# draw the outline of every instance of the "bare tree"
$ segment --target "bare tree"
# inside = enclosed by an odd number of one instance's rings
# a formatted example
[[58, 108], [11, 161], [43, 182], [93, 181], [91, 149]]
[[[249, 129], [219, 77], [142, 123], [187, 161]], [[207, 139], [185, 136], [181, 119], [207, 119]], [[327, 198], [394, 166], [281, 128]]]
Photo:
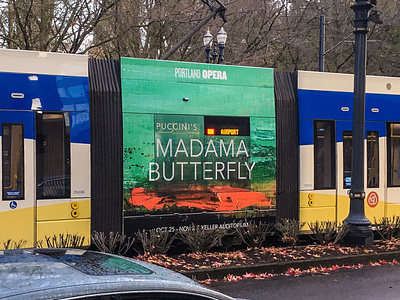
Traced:
[[[209, 7], [201, 0], [9, 0], [0, 3], [0, 47], [50, 51], [61, 51], [73, 53], [87, 53], [93, 57], [104, 58], [134, 57], [159, 59], [197, 24], [209, 14]], [[273, 67], [278, 70], [318, 70], [319, 34], [319, 17], [325, 14], [326, 32], [325, 71], [352, 73], [354, 64], [353, 22], [354, 14], [349, 0], [221, 0], [226, 8], [227, 23], [218, 17], [209, 21], [207, 26], [215, 37], [222, 25], [228, 34], [224, 63], [230, 64], [263, 67]], [[400, 51], [400, 31], [398, 22], [400, 15], [400, 5], [397, 0], [378, 1], [376, 9], [382, 12], [383, 25], [369, 24], [367, 74], [396, 76], [400, 75], [400, 63], [397, 58]], [[172, 55], [171, 60], [198, 62], [205, 62], [205, 55], [202, 39], [207, 29], [203, 29], [190, 38]]]
[[[97, 55], [107, 57], [118, 57], [122, 56], [148, 58], [158, 59], [172, 46], [176, 43], [199, 21], [207, 14], [207, 9], [200, 0], [193, 1], [181, 0], [164, 1], [158, 0], [122, 0], [108, 13], [111, 17], [103, 21], [99, 27], [94, 31], [94, 40], [105, 40], [111, 33], [115, 38], [103, 46]], [[176, 60], [190, 60], [201, 51], [201, 40], [202, 36], [199, 34], [180, 48], [171, 59]], [[196, 45], [195, 54], [193, 51], [192, 45]]]
[[29, 50], [56, 51], [61, 51], [71, 53], [84, 52], [88, 46], [84, 43], [90, 43], [93, 31], [100, 22], [107, 17], [107, 12], [121, 0], [11, 0], [9, 1], [0, 6], [1, 17], [0, 22], [0, 42], [4, 47], [11, 48], [17, 48]]

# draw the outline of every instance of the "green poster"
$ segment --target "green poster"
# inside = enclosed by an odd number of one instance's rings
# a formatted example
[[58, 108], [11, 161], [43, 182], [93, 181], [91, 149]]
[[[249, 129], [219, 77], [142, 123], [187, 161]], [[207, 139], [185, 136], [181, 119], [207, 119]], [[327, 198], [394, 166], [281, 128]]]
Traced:
[[222, 212], [230, 212], [251, 209], [269, 209], [275, 205], [275, 124], [272, 70], [268, 69], [227, 66], [217, 66], [136, 59], [122, 59], [123, 117], [124, 157], [124, 206], [125, 214], [132, 215], [151, 213], [181, 213], [207, 211]]

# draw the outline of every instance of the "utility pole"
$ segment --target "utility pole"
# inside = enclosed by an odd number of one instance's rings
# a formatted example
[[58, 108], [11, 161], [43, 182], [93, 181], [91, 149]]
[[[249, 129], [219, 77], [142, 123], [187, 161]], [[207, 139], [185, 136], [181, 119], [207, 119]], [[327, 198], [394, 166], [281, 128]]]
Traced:
[[320, 17], [320, 30], [319, 49], [319, 72], [324, 72], [324, 64], [325, 46], [325, 17], [326, 16], [322, 15]]

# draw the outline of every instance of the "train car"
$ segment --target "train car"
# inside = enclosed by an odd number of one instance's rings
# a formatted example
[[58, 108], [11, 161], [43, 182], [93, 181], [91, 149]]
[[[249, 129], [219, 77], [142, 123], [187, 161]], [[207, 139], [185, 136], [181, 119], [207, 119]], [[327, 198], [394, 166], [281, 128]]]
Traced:
[[[125, 58], [120, 61], [92, 61], [88, 64], [93, 75], [92, 108], [99, 116], [93, 117], [93, 127], [104, 142], [93, 153], [93, 195], [97, 200], [93, 202], [94, 228], [104, 231], [122, 229], [130, 236], [138, 230], [154, 228], [173, 232], [186, 229], [193, 223], [207, 228], [240, 226], [250, 220], [261, 220], [273, 222], [281, 218], [295, 219], [306, 224], [303, 229], [308, 230], [307, 222], [331, 220], [341, 222], [347, 217], [349, 210], [349, 192], [351, 185], [351, 139], [353, 91], [353, 75], [312, 72], [274, 72], [268, 69], [158, 61]], [[399, 78], [367, 76], [365, 161], [366, 215], [371, 220], [399, 214], [397, 195], [399, 186], [398, 177], [398, 144], [400, 120], [396, 115], [400, 99]], [[97, 167], [104, 161], [108, 162], [106, 168]]]
[[[297, 93], [298, 99], [300, 159], [299, 186], [300, 193], [299, 220], [305, 222], [331, 220], [343, 221], [349, 214], [349, 195], [352, 175], [351, 166], [354, 75], [298, 71], [297, 76]], [[367, 76], [366, 85], [365, 126], [365, 210], [367, 218], [373, 222], [384, 217], [400, 216], [400, 206], [399, 189], [400, 185], [399, 160], [400, 117], [397, 112], [400, 111], [400, 79], [387, 77]]]
[[[96, 168], [109, 155], [116, 155], [114, 149], [122, 150], [123, 157], [112, 158], [107, 170], [120, 170], [111, 176], [100, 170], [94, 170], [93, 204], [98, 206], [94, 211], [104, 210], [104, 214], [111, 215], [123, 212], [124, 234], [133, 235], [139, 229], [153, 229], [175, 232], [188, 229], [193, 223], [206, 228], [233, 228], [244, 225], [251, 219], [273, 219], [276, 203], [276, 185], [275, 112], [273, 82], [273, 70], [270, 69], [123, 58], [119, 62], [90, 61], [90, 71], [108, 74], [109, 78], [90, 76], [93, 88], [92, 106], [93, 128], [99, 129], [99, 134], [121, 127], [122, 136], [114, 131], [106, 137], [108, 144], [97, 146], [93, 144], [93, 149], [101, 149], [107, 154], [93, 150], [93, 164]], [[98, 83], [115, 79], [120, 75], [121, 82], [105, 87]], [[101, 212], [93, 228], [103, 231], [105, 224], [101, 224]], [[120, 176], [123, 174], [122, 190], [104, 191], [107, 185], [112, 189], [121, 185]], [[97, 202], [97, 197], [108, 198], [109, 204], [105, 206], [103, 200]], [[93, 116], [95, 111], [103, 111], [106, 115]], [[108, 90], [106, 99], [100, 90]], [[104, 124], [105, 117], [114, 124]], [[94, 132], [92, 143], [96, 143], [97, 137]], [[123, 195], [118, 199], [110, 200], [116, 195]], [[116, 218], [111, 218], [110, 222], [118, 222]], [[97, 126], [104, 126], [101, 131]]]
[[[295, 219], [305, 223], [320, 220], [342, 221], [348, 216], [351, 181], [351, 143], [353, 88], [353, 75], [300, 71], [292, 73], [260, 68], [122, 58], [118, 60], [88, 60], [87, 56], [10, 50], [0, 50], [3, 63], [0, 72], [3, 85], [0, 111], [2, 164], [1, 168], [2, 188], [0, 241], [25, 240], [29, 248], [53, 234], [65, 233], [84, 235], [87, 244], [92, 231], [117, 231], [132, 236], [140, 229], [154, 229], [175, 232], [189, 229], [192, 224], [201, 225], [203, 229], [244, 227], [250, 220], [274, 222], [281, 218]], [[400, 78], [367, 76], [365, 151], [366, 214], [371, 221], [386, 216], [400, 215], [400, 201], [397, 196], [400, 186], [399, 163], [400, 119], [396, 114], [400, 104]]]
[[21, 242], [26, 247], [41, 245], [46, 246], [45, 238], [63, 234], [78, 235], [85, 238], [85, 244], [90, 243], [90, 139], [89, 100], [87, 56], [0, 49], [0, 75], [2, 86], [0, 92], [1, 154], [1, 180], [2, 200], [0, 204], [0, 217], [1, 221], [0, 242], [5, 243], [9, 241]]

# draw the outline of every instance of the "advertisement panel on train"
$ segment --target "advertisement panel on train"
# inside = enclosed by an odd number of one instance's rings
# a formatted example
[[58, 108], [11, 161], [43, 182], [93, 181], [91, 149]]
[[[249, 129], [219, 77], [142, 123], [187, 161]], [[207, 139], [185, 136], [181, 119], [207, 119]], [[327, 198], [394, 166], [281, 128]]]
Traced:
[[220, 213], [229, 214], [231, 218], [245, 216], [239, 212], [254, 211], [259, 217], [267, 214], [275, 205], [276, 165], [275, 140], [275, 112], [273, 88], [273, 69], [236, 67], [122, 58], [121, 64], [124, 164], [124, 216], [159, 215], [163, 214]]

